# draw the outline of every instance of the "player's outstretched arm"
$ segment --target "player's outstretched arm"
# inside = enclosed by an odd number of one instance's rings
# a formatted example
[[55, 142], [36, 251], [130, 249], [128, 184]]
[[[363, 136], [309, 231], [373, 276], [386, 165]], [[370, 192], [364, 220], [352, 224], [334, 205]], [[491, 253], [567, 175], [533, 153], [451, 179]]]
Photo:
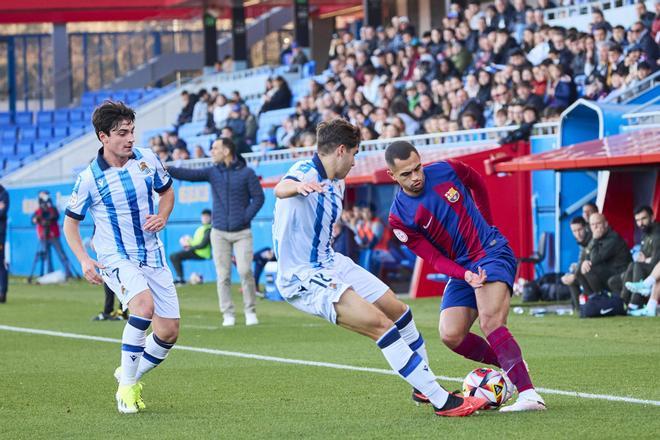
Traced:
[[168, 220], [173, 208], [175, 199], [174, 190], [170, 187], [164, 193], [160, 193], [160, 197], [158, 209], [158, 213], [153, 215], [146, 215], [146, 221], [143, 226], [144, 230], [150, 232], [158, 232], [164, 228]]
[[84, 249], [80, 234], [79, 225], [80, 221], [67, 216], [66, 215], [64, 222], [63, 229], [66, 240], [69, 246], [81, 264], [82, 270], [85, 277], [91, 284], [102, 284], [103, 281], [96, 268], [102, 269], [104, 267], [91, 258]]
[[306, 196], [313, 192], [317, 192], [321, 193], [325, 191], [324, 184], [316, 182], [301, 182], [291, 179], [283, 179], [278, 183], [274, 189], [275, 196], [281, 199], [292, 197], [299, 195]]

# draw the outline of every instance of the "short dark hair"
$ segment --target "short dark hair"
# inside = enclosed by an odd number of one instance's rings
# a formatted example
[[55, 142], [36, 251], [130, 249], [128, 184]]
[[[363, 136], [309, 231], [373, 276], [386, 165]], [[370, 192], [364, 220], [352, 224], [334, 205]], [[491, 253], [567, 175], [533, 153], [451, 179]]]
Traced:
[[404, 160], [408, 159], [413, 152], [419, 156], [418, 150], [409, 142], [405, 141], [395, 141], [386, 148], [385, 155], [385, 159], [387, 164], [391, 167], [395, 165], [395, 159]]
[[111, 131], [119, 126], [123, 121], [134, 122], [135, 118], [135, 111], [120, 101], [115, 101], [107, 100], [102, 104], [96, 108], [92, 116], [92, 122], [98, 139], [100, 140], [100, 133], [102, 132], [109, 136]]
[[236, 146], [232, 139], [225, 137], [221, 137], [217, 139], [221, 142], [224, 147], [229, 149], [232, 154], [232, 155], [236, 156]]
[[588, 202], [583, 205], [583, 209], [586, 206], [588, 206], [594, 209], [596, 211], [594, 212], [599, 212], [599, 210], [596, 204], [592, 202]]
[[328, 154], [334, 152], [338, 146], [343, 144], [350, 149], [355, 147], [359, 144], [361, 137], [359, 128], [353, 125], [344, 119], [336, 118], [329, 121], [320, 123], [317, 127], [317, 149], [320, 154]]
[[585, 219], [581, 216], [577, 216], [573, 218], [570, 223], [572, 225], [580, 225], [584, 227], [588, 226], [587, 225], [587, 223]]
[[634, 210], [634, 214], [635, 216], [643, 212], [645, 212], [650, 216], [648, 217], [653, 217], [653, 211], [651, 207], [647, 205], [643, 205], [638, 207]]
[[212, 211], [209, 209], [205, 209], [203, 210], [202, 210], [201, 214], [204, 215], [212, 215]]

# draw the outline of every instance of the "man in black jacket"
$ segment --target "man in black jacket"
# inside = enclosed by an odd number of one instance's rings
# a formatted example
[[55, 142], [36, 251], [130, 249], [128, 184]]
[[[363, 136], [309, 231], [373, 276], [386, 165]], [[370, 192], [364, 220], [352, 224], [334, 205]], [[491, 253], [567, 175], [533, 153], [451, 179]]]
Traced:
[[586, 258], [586, 249], [592, 238], [592, 235], [587, 222], [582, 216], [577, 216], [571, 220], [570, 228], [577, 244], [579, 245], [580, 251], [578, 262], [571, 264], [571, 270], [562, 276], [561, 281], [564, 285], [568, 286], [571, 293], [571, 299], [574, 310], [578, 310], [579, 304], [580, 286], [577, 277], [577, 275], [583, 262]]
[[594, 213], [589, 218], [589, 223], [593, 236], [585, 251], [586, 254], [577, 274], [578, 280], [585, 294], [589, 295], [603, 291], [607, 286], [608, 279], [614, 275], [623, 272], [631, 261], [631, 257], [626, 243], [621, 236], [610, 228], [604, 215], [599, 213]]
[[253, 242], [250, 223], [264, 203], [264, 192], [256, 175], [241, 156], [236, 153], [236, 147], [232, 140], [221, 137], [212, 144], [211, 154], [214, 165], [206, 168], [199, 169], [169, 168], [170, 175], [175, 178], [187, 181], [208, 181], [211, 185], [213, 200], [211, 242], [213, 258], [216, 268], [218, 293], [221, 311], [223, 315], [223, 326], [235, 326], [235, 309], [231, 296], [231, 267], [233, 250], [242, 287], [246, 325], [258, 324], [256, 313], [256, 287], [252, 270], [253, 250]]
[[638, 294], [632, 294], [625, 286], [625, 282], [631, 282], [640, 281], [646, 278], [651, 272], [660, 259], [660, 223], [655, 221], [653, 211], [650, 206], [641, 206], [636, 209], [634, 213], [635, 223], [642, 232], [642, 237], [640, 245], [640, 251], [637, 255], [635, 261], [629, 264], [626, 270], [622, 273], [616, 274], [608, 280], [608, 284], [612, 292], [619, 294], [623, 300], [632, 310], [643, 306], [646, 302], [646, 298]]
[[7, 215], [9, 207], [9, 195], [5, 188], [0, 184], [0, 303], [6, 302], [6, 297], [8, 286], [8, 275], [5, 263], [5, 248], [4, 248], [6, 236]]

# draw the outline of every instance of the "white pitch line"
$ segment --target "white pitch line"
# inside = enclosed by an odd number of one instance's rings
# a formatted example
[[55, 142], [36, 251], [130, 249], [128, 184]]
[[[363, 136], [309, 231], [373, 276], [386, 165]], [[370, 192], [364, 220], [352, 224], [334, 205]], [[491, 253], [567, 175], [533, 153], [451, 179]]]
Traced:
[[[292, 359], [279, 357], [213, 349], [180, 345], [175, 345], [174, 349], [199, 353], [203, 353], [221, 356], [233, 357], [306, 366], [323, 367], [344, 370], [367, 372], [389, 375], [397, 375], [392, 370], [375, 368], [363, 367], [334, 363]], [[536, 388], [540, 393], [559, 395], [578, 398], [599, 400], [656, 406], [660, 406], [660, 401], [602, 394], [598, 394], [559, 390], [546, 388]], [[96, 341], [100, 342], [121, 343], [119, 339], [87, 335], [46, 330], [0, 325], [0, 330], [21, 333], [35, 334], [73, 339]], [[440, 380], [455, 382], [463, 382], [461, 378], [442, 376], [436, 376]]]

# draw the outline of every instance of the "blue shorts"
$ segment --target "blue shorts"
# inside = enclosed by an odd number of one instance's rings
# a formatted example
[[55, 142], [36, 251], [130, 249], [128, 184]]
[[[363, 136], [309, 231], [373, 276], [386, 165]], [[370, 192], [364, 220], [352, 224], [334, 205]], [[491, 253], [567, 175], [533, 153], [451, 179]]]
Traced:
[[[517, 261], [509, 245], [507, 245], [490, 253], [485, 257], [478, 261], [465, 267], [469, 270], [476, 273], [479, 267], [483, 268], [486, 272], [487, 278], [486, 282], [490, 282], [501, 281], [508, 285], [511, 293], [513, 292], [513, 285], [517, 267]], [[451, 278], [445, 288], [441, 305], [441, 310], [452, 307], [469, 307], [477, 310], [476, 298], [474, 289], [464, 279]]]

